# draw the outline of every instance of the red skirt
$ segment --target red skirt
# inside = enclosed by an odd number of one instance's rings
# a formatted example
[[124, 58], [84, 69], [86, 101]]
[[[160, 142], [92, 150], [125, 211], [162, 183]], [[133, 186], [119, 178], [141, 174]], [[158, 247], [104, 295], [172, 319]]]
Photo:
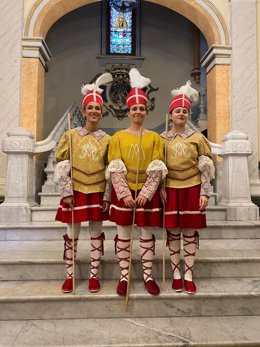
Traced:
[[[144, 207], [137, 207], [135, 214], [135, 224], [139, 227], [156, 227], [162, 225], [162, 206], [158, 190], [157, 190], [153, 197], [151, 201], [148, 201]], [[132, 225], [133, 221], [133, 208], [129, 208], [124, 204], [123, 200], [118, 200], [114, 189], [113, 187], [112, 194], [112, 203], [110, 206], [110, 218], [109, 216], [110, 221], [114, 222], [118, 225], [127, 226]], [[132, 196], [134, 199], [135, 192], [131, 190]], [[137, 193], [137, 197], [140, 191], [140, 189]]]
[[[85, 221], [99, 221], [108, 220], [109, 215], [108, 212], [102, 212], [103, 198], [103, 192], [100, 192], [87, 194], [81, 193], [83, 192], [74, 191], [74, 222], [77, 223]], [[58, 208], [56, 216], [56, 220], [65, 223], [72, 223], [72, 212], [70, 206], [61, 199], [59, 208]]]
[[167, 202], [165, 208], [165, 229], [180, 228], [187, 228], [198, 229], [206, 227], [206, 211], [199, 211], [199, 207], [200, 189], [201, 185], [197, 185], [192, 187], [186, 188], [166, 188], [167, 196]]

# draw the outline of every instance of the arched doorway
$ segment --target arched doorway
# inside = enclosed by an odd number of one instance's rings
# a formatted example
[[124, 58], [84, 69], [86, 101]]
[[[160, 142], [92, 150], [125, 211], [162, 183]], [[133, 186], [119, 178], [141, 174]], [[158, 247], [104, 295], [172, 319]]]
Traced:
[[[211, 4], [207, 0], [199, 1], [182, 0], [184, 1], [151, 0], [147, 2], [158, 4], [174, 11], [187, 18], [199, 28], [204, 35], [210, 48], [204, 57], [202, 62], [207, 68], [208, 102], [208, 111], [209, 127], [208, 132], [210, 140], [214, 142], [219, 142], [224, 134], [230, 130], [230, 65], [229, 58], [230, 54], [229, 37], [227, 27], [219, 11]], [[45, 38], [52, 25], [60, 18], [69, 12], [77, 8], [93, 3], [98, 1], [88, 0], [71, 1], [63, 0], [38, 0], [32, 8], [27, 18], [24, 29], [23, 50], [22, 91], [22, 113], [21, 125], [26, 128], [31, 130], [35, 135], [37, 140], [43, 139], [43, 115], [44, 73], [45, 62], [49, 60], [51, 55], [45, 42]]]

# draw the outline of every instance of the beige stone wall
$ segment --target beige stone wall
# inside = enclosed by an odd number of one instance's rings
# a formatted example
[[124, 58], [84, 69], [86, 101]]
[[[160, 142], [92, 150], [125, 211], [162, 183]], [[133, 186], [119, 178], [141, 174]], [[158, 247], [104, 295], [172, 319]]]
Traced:
[[[2, 139], [6, 137], [7, 131], [19, 125], [20, 97], [21, 58], [21, 42], [23, 6], [22, 1], [10, 0], [0, 0], [0, 15], [1, 13], [0, 29], [0, 81], [0, 144]], [[4, 189], [6, 173], [6, 168], [7, 164], [6, 155], [0, 151], [0, 196], [4, 196]]]

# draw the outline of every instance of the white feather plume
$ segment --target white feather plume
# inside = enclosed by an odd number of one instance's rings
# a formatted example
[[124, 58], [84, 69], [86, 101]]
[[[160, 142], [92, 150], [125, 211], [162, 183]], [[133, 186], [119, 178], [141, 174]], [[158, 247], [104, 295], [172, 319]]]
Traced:
[[86, 95], [88, 91], [92, 91], [92, 90], [102, 93], [103, 89], [99, 88], [100, 85], [104, 85], [110, 83], [113, 79], [112, 75], [110, 73], [106, 72], [99, 76], [95, 82], [91, 84], [88, 84], [82, 85], [81, 89], [81, 93], [84, 95]]
[[132, 88], [137, 88], [141, 89], [149, 85], [151, 81], [150, 79], [143, 76], [140, 73], [136, 68], [132, 68], [129, 73], [130, 79], [130, 84]]
[[199, 97], [197, 90], [191, 87], [191, 82], [189, 81], [187, 81], [185, 85], [175, 89], [171, 91], [171, 93], [173, 97], [178, 95], [181, 94], [185, 94], [195, 105], [198, 101], [198, 97]]

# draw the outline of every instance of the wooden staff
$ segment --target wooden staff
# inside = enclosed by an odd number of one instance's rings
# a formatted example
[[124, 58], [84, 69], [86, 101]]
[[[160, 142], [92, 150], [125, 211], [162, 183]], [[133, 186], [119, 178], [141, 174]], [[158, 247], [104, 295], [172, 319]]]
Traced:
[[[129, 267], [128, 277], [127, 290], [125, 302], [125, 311], [126, 313], [128, 309], [129, 295], [131, 278], [132, 256], [133, 242], [134, 229], [136, 210], [136, 206], [134, 206], [133, 213], [132, 226], [131, 231], [130, 244], [130, 248]], [[136, 184], [135, 195], [135, 202], [137, 197], [138, 184], [139, 176], [140, 156], [141, 152], [142, 138], [143, 129], [141, 126], [140, 132], [140, 136], [138, 150], [137, 169], [136, 179], [135, 186]]]
[[[74, 296], [76, 294], [75, 287], [75, 242], [75, 233], [74, 216], [74, 212], [73, 203], [69, 206], [71, 207], [72, 221], [72, 259], [73, 285], [73, 290], [72, 292]], [[70, 112], [68, 112], [68, 126], [69, 144], [70, 164], [71, 181], [72, 187], [73, 189], [73, 166], [72, 147], [72, 142], [71, 131], [70, 133], [71, 127]]]
[[[162, 284], [162, 288], [164, 291], [165, 287], [165, 267], [166, 269], [165, 262], [165, 222], [165, 203], [163, 203], [163, 250], [163, 265]], [[164, 147], [165, 152], [164, 153], [164, 160], [166, 167], [167, 165], [167, 142], [168, 124], [168, 114], [166, 114], [165, 123], [165, 130]], [[165, 192], [166, 182], [166, 178], [164, 178], [164, 181], [163, 186]]]

